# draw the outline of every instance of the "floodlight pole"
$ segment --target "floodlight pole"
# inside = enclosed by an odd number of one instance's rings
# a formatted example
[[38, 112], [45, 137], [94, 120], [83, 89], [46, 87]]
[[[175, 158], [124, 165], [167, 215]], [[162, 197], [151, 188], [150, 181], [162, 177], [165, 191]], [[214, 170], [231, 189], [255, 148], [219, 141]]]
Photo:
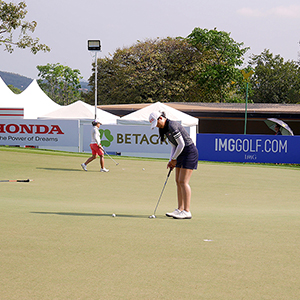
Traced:
[[244, 131], [244, 135], [246, 135], [247, 123], [247, 113], [248, 97], [248, 85], [251, 77], [254, 72], [255, 71], [251, 70], [247, 73], [243, 70], [241, 70], [241, 71], [243, 75], [244, 80], [246, 83], [246, 94], [245, 111], [245, 120]]
[[100, 40], [88, 40], [88, 50], [90, 51], [94, 51], [95, 53], [95, 121], [97, 118], [97, 52], [100, 51], [101, 51], [101, 45]]
[[244, 129], [244, 133], [246, 136], [247, 121], [247, 112], [248, 96], [248, 82], [247, 80], [246, 87], [246, 95], [245, 110], [245, 120]]
[[97, 120], [97, 50], [95, 53], [95, 120]]

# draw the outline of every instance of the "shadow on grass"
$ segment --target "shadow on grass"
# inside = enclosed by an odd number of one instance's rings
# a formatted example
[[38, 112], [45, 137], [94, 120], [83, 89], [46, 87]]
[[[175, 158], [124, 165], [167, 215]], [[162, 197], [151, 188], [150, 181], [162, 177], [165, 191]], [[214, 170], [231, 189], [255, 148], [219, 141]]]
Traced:
[[[57, 168], [48, 168], [36, 167], [36, 169], [44, 170], [53, 171], [72, 171], [79, 172], [83, 172], [83, 170], [81, 169], [73, 169]], [[89, 171], [92, 172], [94, 171]]]
[[[81, 213], [63, 212], [31, 212], [29, 213], [36, 214], [54, 215], [69, 216], [88, 217], [112, 217], [112, 214], [104, 214], [98, 213], [100, 214], [90, 213]], [[149, 216], [143, 215], [134, 215], [120, 214], [116, 214], [116, 217], [131, 218], [146, 218]]]

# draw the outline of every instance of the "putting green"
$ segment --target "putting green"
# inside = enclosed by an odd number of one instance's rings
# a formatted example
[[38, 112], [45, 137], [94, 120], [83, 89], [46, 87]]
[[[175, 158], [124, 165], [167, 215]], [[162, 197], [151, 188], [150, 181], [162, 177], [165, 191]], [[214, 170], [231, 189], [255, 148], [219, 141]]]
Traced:
[[105, 162], [110, 173], [99, 173], [99, 160], [88, 165], [88, 172], [84, 172], [79, 165], [87, 159], [88, 154], [68, 154], [22, 149], [9, 149], [0, 147], [0, 179], [34, 179], [28, 183], [0, 183], [0, 265], [1, 299], [172, 299], [299, 299], [300, 273], [300, 207], [299, 168], [234, 164], [200, 163], [198, 170], [193, 173], [190, 184], [192, 188], [192, 220], [175, 220], [164, 216], [165, 212], [173, 210], [176, 206], [176, 193], [174, 174], [170, 176], [156, 214], [156, 219], [148, 219], [153, 212], [167, 175], [166, 160], [129, 159], [120, 157], [114, 157], [119, 163], [118, 167], [107, 156]]

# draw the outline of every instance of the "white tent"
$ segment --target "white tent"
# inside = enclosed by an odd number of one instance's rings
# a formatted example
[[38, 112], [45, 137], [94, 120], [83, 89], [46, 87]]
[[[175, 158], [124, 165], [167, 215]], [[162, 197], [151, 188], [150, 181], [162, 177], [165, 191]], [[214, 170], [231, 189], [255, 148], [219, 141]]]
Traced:
[[15, 102], [17, 98], [17, 95], [13, 93], [10, 89], [5, 83], [1, 77], [0, 78], [0, 107], [9, 107], [11, 108], [16, 107]]
[[60, 105], [56, 103], [47, 96], [39, 86], [35, 78], [28, 87], [21, 94], [17, 95], [15, 103], [13, 107], [24, 107], [24, 119], [36, 119], [41, 116], [45, 114], [58, 109]]
[[[40, 117], [41, 118], [65, 119], [78, 119], [93, 120], [95, 115], [95, 107], [79, 100], [76, 102], [69, 105], [60, 107], [60, 108], [52, 112], [46, 114]], [[119, 117], [110, 113], [97, 108], [97, 119], [103, 124], [116, 124], [117, 120]]]
[[146, 125], [150, 126], [149, 119], [149, 115], [154, 111], [165, 112], [167, 118], [174, 121], [180, 121], [184, 127], [189, 127], [198, 125], [198, 119], [164, 104], [159, 102], [155, 103], [134, 112], [127, 115], [118, 120], [116, 124], [127, 125]]
[[174, 121], [180, 121], [181, 125], [185, 127], [187, 130], [194, 143], [196, 144], [196, 137], [197, 131], [198, 119], [164, 104], [159, 102], [155, 103], [127, 115], [118, 120], [117, 119], [117, 124], [124, 125], [146, 125], [150, 127], [149, 119], [149, 115], [154, 111], [164, 112], [167, 118]]

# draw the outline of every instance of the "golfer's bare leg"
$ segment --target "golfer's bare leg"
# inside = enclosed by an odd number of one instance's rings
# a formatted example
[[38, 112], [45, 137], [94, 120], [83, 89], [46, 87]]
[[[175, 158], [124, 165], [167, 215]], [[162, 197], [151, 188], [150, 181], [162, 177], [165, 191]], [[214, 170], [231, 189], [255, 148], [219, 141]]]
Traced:
[[180, 175], [181, 169], [182, 168], [175, 168], [176, 172], [175, 177], [176, 184], [177, 186], [177, 196], [178, 204], [178, 208], [180, 211], [184, 210], [183, 194], [182, 187], [179, 182]]
[[103, 170], [104, 168], [104, 157], [102, 154], [100, 157], [100, 165]]
[[176, 168], [176, 179], [178, 195], [178, 205], [180, 205], [180, 210], [184, 210], [188, 212], [190, 211], [191, 191], [191, 189], [189, 183], [193, 170], [189, 169], [180, 168]]
[[85, 163], [86, 166], [88, 164], [95, 159], [96, 157], [94, 154], [92, 157], [88, 158], [86, 162]]

